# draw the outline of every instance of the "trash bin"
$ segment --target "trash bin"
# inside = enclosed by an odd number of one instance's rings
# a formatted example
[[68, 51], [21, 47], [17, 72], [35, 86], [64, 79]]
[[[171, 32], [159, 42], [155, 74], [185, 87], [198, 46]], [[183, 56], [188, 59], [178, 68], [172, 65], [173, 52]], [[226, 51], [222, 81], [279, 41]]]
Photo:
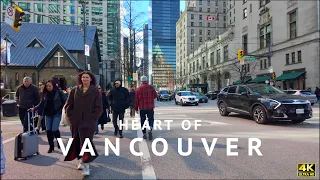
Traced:
[[18, 112], [17, 102], [14, 100], [6, 100], [8, 101], [4, 101], [2, 104], [2, 108], [3, 116], [6, 117], [12, 117], [17, 116]]

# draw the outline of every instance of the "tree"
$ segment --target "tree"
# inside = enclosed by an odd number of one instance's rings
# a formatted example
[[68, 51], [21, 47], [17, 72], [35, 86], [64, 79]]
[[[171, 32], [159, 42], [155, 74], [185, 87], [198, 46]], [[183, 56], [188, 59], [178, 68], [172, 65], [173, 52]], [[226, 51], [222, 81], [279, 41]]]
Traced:
[[177, 84], [181, 86], [183, 88], [186, 82], [187, 78], [187, 76], [179, 76], [174, 79], [175, 80], [175, 84]]
[[[234, 60], [229, 66], [230, 74], [235, 74], [235, 76], [239, 77], [240, 80], [243, 85], [247, 79], [246, 78], [253, 75], [255, 72], [256, 68], [258, 65], [259, 64], [257, 60], [253, 61], [245, 61], [244, 64], [241, 64], [239, 60]], [[230, 75], [232, 76], [234, 75]]]

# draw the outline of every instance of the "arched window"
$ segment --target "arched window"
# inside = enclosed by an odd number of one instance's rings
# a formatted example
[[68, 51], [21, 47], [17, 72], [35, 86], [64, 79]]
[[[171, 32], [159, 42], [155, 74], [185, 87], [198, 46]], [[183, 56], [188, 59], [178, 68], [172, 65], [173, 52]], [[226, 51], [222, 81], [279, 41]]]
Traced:
[[32, 76], [32, 84], [37, 84], [36, 81], [37, 77], [36, 79], [36, 73], [33, 73]]
[[24, 77], [27, 77], [28, 76], [27, 73], [24, 73]]
[[18, 86], [19, 84], [19, 75], [18, 71], [15, 75], [15, 85]]

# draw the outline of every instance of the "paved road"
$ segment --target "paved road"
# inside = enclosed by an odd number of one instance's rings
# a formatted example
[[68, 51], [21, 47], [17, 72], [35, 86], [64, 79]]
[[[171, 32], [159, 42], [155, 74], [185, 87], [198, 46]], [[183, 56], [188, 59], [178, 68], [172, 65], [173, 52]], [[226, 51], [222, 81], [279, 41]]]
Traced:
[[[168, 149], [164, 156], [157, 156], [152, 152], [152, 141], [145, 141], [134, 146], [134, 150], [143, 152], [143, 157], [133, 156], [129, 149], [131, 140], [141, 136], [141, 131], [133, 130], [124, 131], [124, 138], [120, 140], [120, 153], [118, 157], [110, 148], [110, 154], [105, 156], [104, 141], [106, 137], [115, 145], [116, 139], [113, 135], [113, 129], [110, 124], [96, 136], [94, 141], [100, 155], [90, 168], [92, 174], [85, 179], [262, 179], [297, 179], [297, 163], [302, 162], [317, 162], [317, 172], [319, 172], [319, 107], [314, 107], [315, 117], [300, 124], [293, 125], [289, 123], [277, 123], [269, 125], [258, 125], [249, 118], [231, 113], [229, 117], [221, 117], [214, 101], [196, 106], [177, 106], [172, 102], [156, 102], [155, 120], [172, 120], [171, 129], [167, 130], [165, 124], [161, 124], [162, 130], [154, 130], [154, 137], [166, 139]], [[22, 129], [18, 121], [1, 121], [1, 128], [3, 132], [4, 148], [7, 159], [7, 171], [3, 179], [82, 179], [81, 172], [75, 169], [78, 161], [64, 162], [62, 152], [58, 150], [51, 154], [46, 153], [48, 147], [45, 134], [40, 134], [40, 154], [25, 161], [13, 161], [14, 136]], [[248, 138], [260, 138], [261, 142], [260, 150], [263, 156], [258, 156], [254, 150], [252, 156], [248, 155]], [[238, 145], [238, 149], [232, 149], [231, 152], [238, 152], [238, 156], [227, 156], [227, 138], [238, 138], [238, 142], [231, 143]], [[192, 138], [192, 153], [188, 156], [183, 156], [179, 153], [178, 138], [182, 138], [182, 152], [188, 152], [188, 138]], [[218, 138], [211, 155], [207, 154], [201, 138], [206, 138], [209, 148], [214, 138]], [[68, 128], [60, 126], [65, 144], [70, 136]], [[191, 130], [182, 130], [181, 122], [188, 119], [191, 123]], [[165, 148], [160, 141], [155, 147], [160, 152]], [[194, 130], [195, 120], [201, 120], [201, 126]], [[134, 120], [126, 115], [126, 119]]]

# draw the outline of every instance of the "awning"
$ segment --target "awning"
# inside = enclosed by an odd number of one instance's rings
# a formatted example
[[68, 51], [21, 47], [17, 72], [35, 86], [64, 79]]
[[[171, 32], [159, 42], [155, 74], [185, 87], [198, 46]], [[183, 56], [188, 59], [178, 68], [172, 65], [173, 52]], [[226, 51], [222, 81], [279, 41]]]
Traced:
[[[241, 80], [239, 80], [235, 82], [234, 81], [233, 85], [237, 85], [242, 84]], [[244, 81], [244, 83], [246, 83], [252, 79], [253, 78], [245, 78]]]
[[287, 73], [283, 74], [275, 79], [277, 80], [275, 81], [290, 80], [295, 79], [301, 75], [305, 73], [306, 72], [290, 72], [292, 73]]
[[272, 77], [269, 75], [265, 75], [267, 76], [259, 76], [249, 82], [250, 83], [264, 83], [265, 81], [270, 79]]

